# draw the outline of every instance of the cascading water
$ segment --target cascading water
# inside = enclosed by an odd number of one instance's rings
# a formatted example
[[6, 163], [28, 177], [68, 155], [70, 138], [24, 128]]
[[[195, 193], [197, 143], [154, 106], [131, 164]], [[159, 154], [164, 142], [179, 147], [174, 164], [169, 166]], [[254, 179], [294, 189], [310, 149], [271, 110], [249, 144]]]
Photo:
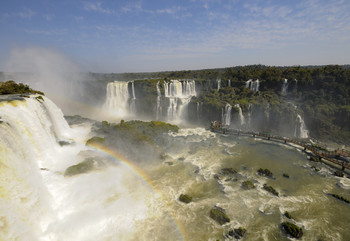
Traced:
[[132, 96], [130, 102], [130, 113], [134, 114], [136, 111], [135, 105], [136, 99], [134, 84], [134, 81], [131, 81], [131, 90]]
[[107, 84], [107, 96], [106, 101], [104, 105], [104, 109], [113, 116], [118, 118], [122, 118], [127, 117], [133, 114], [135, 110], [135, 104], [136, 98], [134, 88], [134, 83], [135, 82], [131, 81], [131, 96], [129, 93], [129, 82], [119, 81], [115, 81]]
[[286, 95], [287, 94], [288, 86], [288, 80], [286, 79], [284, 79], [282, 84], [281, 93], [282, 95]]
[[233, 105], [237, 108], [238, 108], [238, 113], [240, 124], [241, 126], [245, 124], [245, 118], [244, 118], [242, 110], [239, 104], [238, 104]]
[[231, 80], [229, 78], [228, 82], [228, 86], [231, 87]]
[[217, 91], [219, 91], [221, 87], [221, 79], [217, 79]]
[[[91, 127], [88, 123], [73, 128], [69, 127], [60, 109], [47, 98], [43, 96], [34, 96], [29, 97], [9, 96], [0, 99], [0, 170], [0, 240], [17, 240], [22, 241], [51, 240], [137, 240], [140, 232], [144, 233], [154, 218], [170, 212], [160, 209], [163, 200], [159, 200], [159, 196], [147, 183], [140, 181], [140, 177], [124, 165], [120, 165], [120, 161], [95, 149], [85, 146]], [[65, 176], [65, 170], [69, 167], [85, 160], [94, 160], [94, 165], [102, 161], [103, 166], [87, 173], [73, 176]], [[174, 235], [170, 240], [182, 240], [181, 236], [174, 225], [171, 217], [167, 222], [164, 217], [163, 221], [169, 223], [167, 230], [175, 230]], [[158, 233], [156, 240], [163, 240], [162, 235]], [[148, 223], [144, 227], [137, 228], [143, 222]], [[155, 230], [158, 225], [153, 224], [151, 229]], [[66, 141], [65, 145], [60, 145], [60, 141]]]
[[250, 80], [246, 81], [246, 88], [248, 88], [253, 91], [254, 91], [254, 93], [258, 92], [259, 90], [260, 81], [258, 79], [254, 81], [252, 79], [248, 79]]
[[231, 113], [232, 107], [228, 102], [222, 110], [222, 124], [225, 126], [230, 126], [231, 122]]
[[186, 80], [182, 81], [176, 80], [172, 80], [169, 82], [164, 82], [164, 92], [165, 90], [164, 96], [168, 99], [169, 103], [167, 110], [167, 121], [181, 120], [185, 118], [187, 107], [192, 97], [196, 95], [195, 80]]
[[197, 121], [200, 122], [201, 121], [202, 111], [203, 103], [201, 102], [197, 102], [197, 109], [196, 107], [197, 115]]
[[156, 101], [157, 105], [156, 109], [157, 107], [156, 114], [156, 120], [160, 120], [159, 119], [162, 114], [161, 98], [160, 84], [159, 80], [156, 85], [157, 93], [157, 97]]
[[297, 117], [296, 119], [294, 136], [300, 138], [308, 138], [308, 131], [306, 127], [305, 123], [302, 117], [298, 114], [297, 113]]

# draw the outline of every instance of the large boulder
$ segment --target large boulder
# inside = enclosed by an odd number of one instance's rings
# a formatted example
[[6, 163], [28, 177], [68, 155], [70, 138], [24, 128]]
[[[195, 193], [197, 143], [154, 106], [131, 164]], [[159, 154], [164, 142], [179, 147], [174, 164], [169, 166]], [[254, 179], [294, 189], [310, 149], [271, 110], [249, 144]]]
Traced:
[[186, 194], [181, 194], [179, 197], [179, 201], [180, 201], [187, 204], [191, 202], [192, 201], [192, 197]]
[[214, 220], [221, 225], [225, 224], [226, 223], [230, 222], [230, 220], [228, 216], [226, 214], [224, 209], [219, 207], [216, 207], [216, 206], [210, 210], [210, 217]]
[[303, 229], [296, 225], [290, 222], [283, 222], [281, 225], [282, 228], [286, 233], [295, 238], [301, 238], [303, 235]]

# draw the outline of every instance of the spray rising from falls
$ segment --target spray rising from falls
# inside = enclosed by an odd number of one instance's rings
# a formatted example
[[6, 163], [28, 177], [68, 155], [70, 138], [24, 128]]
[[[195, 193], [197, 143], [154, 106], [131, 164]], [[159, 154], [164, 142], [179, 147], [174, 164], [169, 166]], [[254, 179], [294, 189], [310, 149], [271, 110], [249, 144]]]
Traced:
[[169, 103], [167, 109], [167, 120], [171, 121], [174, 120], [179, 120], [184, 119], [187, 109], [187, 107], [192, 97], [196, 95], [195, 80], [186, 80], [182, 81], [176, 80], [172, 80], [169, 82], [164, 82], [164, 95], [166, 99], [167, 99]]
[[254, 93], [258, 92], [259, 90], [260, 81], [258, 79], [254, 81], [252, 79], [248, 79], [250, 80], [246, 81], [246, 88], [248, 88], [253, 91], [254, 91]]
[[[130, 116], [134, 114], [135, 110], [135, 103], [136, 99], [134, 87], [134, 81], [128, 82], [119, 81], [115, 81], [107, 84], [107, 96], [106, 101], [104, 105], [104, 109], [113, 116], [118, 118], [122, 118]], [[129, 92], [129, 83], [131, 83], [131, 95]]]
[[[1, 227], [0, 240], [24, 240], [29, 241], [48, 240], [137, 240], [140, 233], [145, 233], [145, 229], [153, 222], [152, 228], [160, 226], [153, 221], [154, 216], [169, 212], [159, 208], [163, 205], [161, 199], [147, 183], [126, 166], [114, 155], [108, 155], [107, 151], [101, 152], [85, 145], [91, 126], [87, 123], [70, 129], [59, 108], [47, 98], [43, 96], [29, 96], [25, 98], [18, 96], [7, 96], [0, 99], [0, 110], [1, 114], [0, 127], [0, 196]], [[95, 169], [87, 173], [71, 176], [65, 176], [66, 171], [74, 165], [87, 161], [93, 161]], [[170, 217], [167, 230], [177, 230]], [[182, 240], [181, 235], [175, 231], [173, 240]], [[147, 225], [137, 229], [141, 223], [147, 223]], [[158, 236], [157, 240], [165, 240]], [[150, 211], [151, 208], [158, 211]]]

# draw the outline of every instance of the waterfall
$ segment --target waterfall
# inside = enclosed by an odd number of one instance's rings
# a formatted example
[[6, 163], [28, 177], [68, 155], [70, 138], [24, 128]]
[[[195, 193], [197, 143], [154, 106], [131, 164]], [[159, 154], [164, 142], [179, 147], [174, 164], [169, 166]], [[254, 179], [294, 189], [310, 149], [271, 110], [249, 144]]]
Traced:
[[160, 82], [159, 80], [156, 85], [157, 93], [157, 97], [156, 101], [157, 105], [156, 109], [157, 107], [156, 114], [156, 120], [159, 120], [160, 116], [162, 115], [161, 100]]
[[241, 126], [245, 124], [245, 118], [244, 118], [242, 110], [239, 104], [238, 104], [233, 105], [237, 108], [238, 108], [238, 112], [240, 123]]
[[305, 123], [301, 116], [298, 113], [297, 116], [296, 120], [294, 136], [300, 138], [308, 138], [308, 131], [306, 127]]
[[177, 80], [170, 80], [170, 82], [164, 82], [164, 95], [168, 100], [169, 104], [167, 110], [167, 118], [169, 121], [176, 120], [183, 120], [187, 111], [187, 107], [192, 97], [196, 95], [195, 80], [185, 80], [181, 81]]
[[104, 105], [104, 109], [114, 116], [118, 118], [123, 118], [129, 116], [135, 112], [135, 103], [136, 99], [134, 87], [134, 83], [135, 82], [131, 81], [131, 96], [129, 93], [129, 89], [128, 87], [130, 82], [119, 81], [115, 81], [107, 84], [107, 96], [106, 101]]
[[282, 84], [281, 93], [282, 95], [286, 95], [287, 94], [288, 84], [288, 80], [286, 79], [284, 79]]
[[231, 80], [229, 78], [228, 82], [228, 86], [231, 87]]
[[297, 92], [297, 86], [298, 80], [296, 79], [294, 79], [295, 83], [294, 90], [294, 92]]
[[131, 81], [131, 88], [132, 96], [130, 102], [130, 113], [134, 113], [133, 114], [136, 112], [136, 108], [135, 105], [136, 99], [134, 85], [134, 81]]
[[248, 108], [248, 124], [250, 128], [251, 126], [251, 118], [253, 106], [251, 103], [249, 103]]
[[197, 121], [200, 122], [202, 114], [202, 109], [203, 103], [201, 102], [197, 102]]
[[232, 107], [228, 102], [222, 110], [222, 124], [225, 126], [229, 126], [231, 121], [231, 113]]
[[[41, 240], [39, 237], [43, 235], [50, 221], [57, 218], [56, 214], [54, 213], [53, 206], [57, 199], [51, 197], [51, 186], [47, 186], [44, 182], [48, 181], [49, 171], [41, 171], [43, 168], [48, 170], [56, 166], [59, 168], [51, 172], [59, 171], [62, 164], [72, 160], [69, 155], [72, 151], [62, 149], [68, 147], [61, 147], [59, 143], [62, 141], [71, 142], [72, 131], [65, 120], [62, 112], [53, 102], [44, 96], [33, 95], [23, 98], [19, 96], [10, 95], [5, 97], [1, 97], [0, 104], [0, 161], [1, 171], [0, 175], [1, 185], [1, 199], [0, 204], [2, 229], [0, 236], [5, 240]], [[60, 174], [51, 174], [57, 176]]]
[[221, 79], [217, 79], [217, 91], [219, 91], [221, 87]]
[[256, 79], [254, 82], [252, 79], [248, 79], [250, 80], [246, 81], [246, 88], [248, 88], [253, 91], [254, 91], [254, 93], [258, 92], [259, 91], [259, 87], [260, 83], [259, 79]]

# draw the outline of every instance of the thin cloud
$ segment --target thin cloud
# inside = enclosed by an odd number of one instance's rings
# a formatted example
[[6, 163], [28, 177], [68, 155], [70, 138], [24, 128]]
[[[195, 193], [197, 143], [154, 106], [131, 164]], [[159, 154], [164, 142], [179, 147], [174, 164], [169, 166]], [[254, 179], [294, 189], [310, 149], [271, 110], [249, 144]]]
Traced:
[[92, 11], [106, 14], [112, 14], [115, 12], [112, 10], [107, 8], [103, 8], [101, 2], [85, 2], [84, 5], [84, 10], [88, 11]]
[[26, 9], [23, 11], [17, 14], [17, 16], [19, 16], [21, 18], [25, 19], [29, 19], [36, 15], [36, 13], [30, 9], [28, 9], [30, 8]]

